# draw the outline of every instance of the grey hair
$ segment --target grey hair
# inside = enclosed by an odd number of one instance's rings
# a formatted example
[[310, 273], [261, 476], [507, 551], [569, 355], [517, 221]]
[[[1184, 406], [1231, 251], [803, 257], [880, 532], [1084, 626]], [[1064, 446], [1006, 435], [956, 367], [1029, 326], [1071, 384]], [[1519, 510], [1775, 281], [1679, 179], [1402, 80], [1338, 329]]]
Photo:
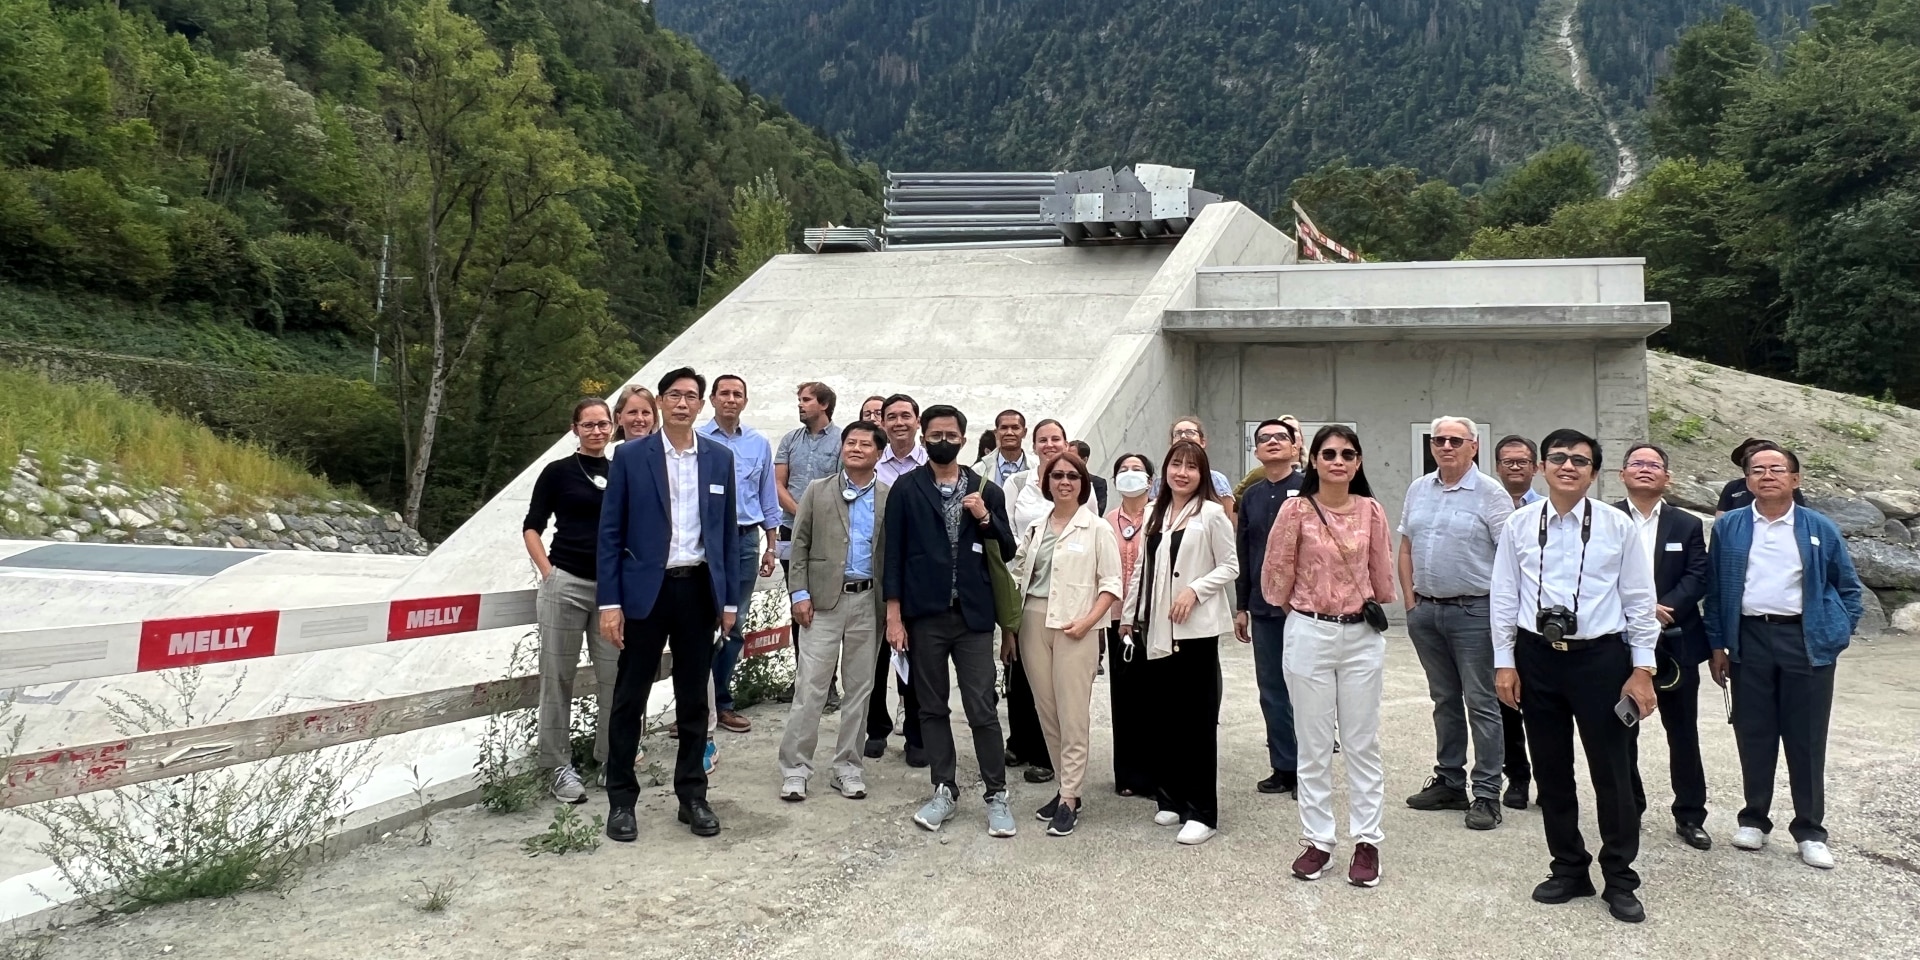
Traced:
[[1463, 425], [1469, 433], [1469, 439], [1478, 439], [1478, 425], [1470, 418], [1458, 416], [1443, 415], [1432, 419], [1429, 430], [1430, 435], [1438, 435], [1439, 428], [1448, 423]]

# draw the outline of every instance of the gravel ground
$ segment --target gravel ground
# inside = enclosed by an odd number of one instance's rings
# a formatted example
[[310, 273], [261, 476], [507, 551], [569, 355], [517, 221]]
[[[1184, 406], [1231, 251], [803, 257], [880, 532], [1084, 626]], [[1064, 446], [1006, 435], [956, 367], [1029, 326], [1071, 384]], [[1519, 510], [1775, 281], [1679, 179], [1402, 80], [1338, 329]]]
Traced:
[[[869, 770], [870, 798], [855, 803], [828, 792], [822, 775], [806, 803], [781, 803], [773, 758], [783, 714], [773, 705], [753, 712], [754, 732], [724, 737], [712, 793], [724, 833], [701, 841], [674, 822], [670, 789], [657, 787], [642, 800], [640, 843], [604, 845], [592, 855], [526, 857], [518, 841], [544, 828], [552, 806], [504, 818], [465, 808], [432, 819], [430, 846], [399, 834], [323, 865], [287, 891], [164, 908], [66, 930], [45, 946], [47, 958], [241, 957], [271, 952], [276, 958], [655, 957], [824, 958], [980, 957], [1597, 957], [1920, 956], [1920, 706], [1920, 644], [1897, 639], [1857, 647], [1844, 659], [1830, 745], [1828, 822], [1840, 868], [1824, 873], [1801, 865], [1785, 835], [1759, 854], [1728, 845], [1739, 774], [1717, 689], [1706, 683], [1702, 701], [1715, 849], [1688, 849], [1668, 829], [1666, 747], [1654, 724], [1641, 743], [1650, 803], [1639, 863], [1650, 921], [1638, 927], [1614, 923], [1596, 898], [1549, 908], [1527, 899], [1548, 861], [1536, 811], [1513, 812], [1493, 833], [1465, 831], [1458, 813], [1418, 813], [1400, 803], [1428, 776], [1431, 729], [1423, 675], [1398, 630], [1390, 646], [1383, 729], [1389, 779], [1382, 885], [1375, 889], [1291, 880], [1286, 867], [1297, 851], [1297, 816], [1291, 799], [1257, 795], [1252, 783], [1267, 772], [1250, 655], [1236, 643], [1223, 653], [1227, 692], [1221, 731], [1222, 832], [1208, 845], [1183, 849], [1151, 821], [1151, 802], [1113, 796], [1107, 742], [1097, 734], [1088, 810], [1073, 838], [1048, 838], [1030, 814], [1052, 791], [1015, 780], [1021, 835], [1008, 841], [986, 838], [977, 785], [963, 787], [962, 814], [939, 835], [919, 831], [908, 819], [926, 793], [924, 772], [905, 768], [895, 747]], [[452, 903], [441, 913], [417, 909], [431, 884], [453, 884]], [[1096, 729], [1105, 718], [1105, 689], [1096, 689]], [[598, 791], [583, 813], [605, 812]], [[1784, 767], [1776, 810], [1786, 806]]]

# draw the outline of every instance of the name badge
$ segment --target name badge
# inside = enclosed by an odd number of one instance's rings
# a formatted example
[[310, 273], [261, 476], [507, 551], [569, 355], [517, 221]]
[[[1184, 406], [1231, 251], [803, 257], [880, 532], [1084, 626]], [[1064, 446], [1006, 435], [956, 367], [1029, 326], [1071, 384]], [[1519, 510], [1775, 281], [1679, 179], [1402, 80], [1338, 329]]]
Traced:
[[1072, 553], [1084, 553], [1086, 549], [1085, 544], [1077, 542], [1070, 542], [1063, 545], [1067, 552]]
[[984, 553], [982, 543], [976, 542], [971, 545], [972, 552], [977, 553]]
[[1299, 497], [1300, 491], [1296, 489], [1289, 489], [1286, 493], [1287, 498]]
[[709, 486], [709, 494], [724, 495], [725, 491], [724, 486], [719, 484], [713, 484]]
[[1810, 541], [1812, 546], [1820, 546], [1821, 542], [1817, 536], [1811, 536]]
[[1665, 552], [1680, 552], [1682, 549], [1682, 544], [1678, 542], [1668, 542], [1665, 546]]

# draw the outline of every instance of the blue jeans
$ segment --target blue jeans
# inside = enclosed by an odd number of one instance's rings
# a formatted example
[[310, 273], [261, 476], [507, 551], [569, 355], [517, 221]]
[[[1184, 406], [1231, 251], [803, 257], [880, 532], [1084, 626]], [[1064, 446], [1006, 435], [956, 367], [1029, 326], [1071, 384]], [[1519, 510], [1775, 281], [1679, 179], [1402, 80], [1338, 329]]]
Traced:
[[1291, 700], [1283, 672], [1284, 634], [1285, 616], [1271, 617], [1249, 614], [1249, 621], [1260, 706], [1265, 720], [1267, 743], [1271, 770], [1292, 775], [1297, 769], [1297, 745]]
[[739, 607], [734, 626], [716, 650], [712, 669], [717, 711], [731, 711], [735, 708], [730, 682], [744, 646], [743, 634], [762, 555], [758, 527], [743, 526], [740, 531], [739, 551], [734, 560], [732, 572], [738, 585]]

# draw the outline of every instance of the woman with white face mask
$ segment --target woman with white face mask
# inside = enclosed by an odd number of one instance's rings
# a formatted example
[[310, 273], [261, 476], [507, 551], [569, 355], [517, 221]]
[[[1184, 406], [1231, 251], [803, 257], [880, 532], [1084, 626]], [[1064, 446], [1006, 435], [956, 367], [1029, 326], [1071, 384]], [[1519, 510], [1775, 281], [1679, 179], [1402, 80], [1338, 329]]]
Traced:
[[[1113, 725], [1113, 761], [1116, 793], [1120, 795], [1154, 797], [1155, 791], [1147, 755], [1150, 720], [1149, 692], [1145, 684], [1145, 658], [1136, 645], [1130, 653], [1120, 639], [1119, 604], [1113, 607], [1114, 616], [1103, 640], [1107, 648], [1110, 707]], [[1114, 462], [1113, 488], [1121, 501], [1106, 515], [1121, 552], [1122, 583], [1130, 583], [1140, 555], [1154, 469], [1146, 455], [1129, 453]]]

